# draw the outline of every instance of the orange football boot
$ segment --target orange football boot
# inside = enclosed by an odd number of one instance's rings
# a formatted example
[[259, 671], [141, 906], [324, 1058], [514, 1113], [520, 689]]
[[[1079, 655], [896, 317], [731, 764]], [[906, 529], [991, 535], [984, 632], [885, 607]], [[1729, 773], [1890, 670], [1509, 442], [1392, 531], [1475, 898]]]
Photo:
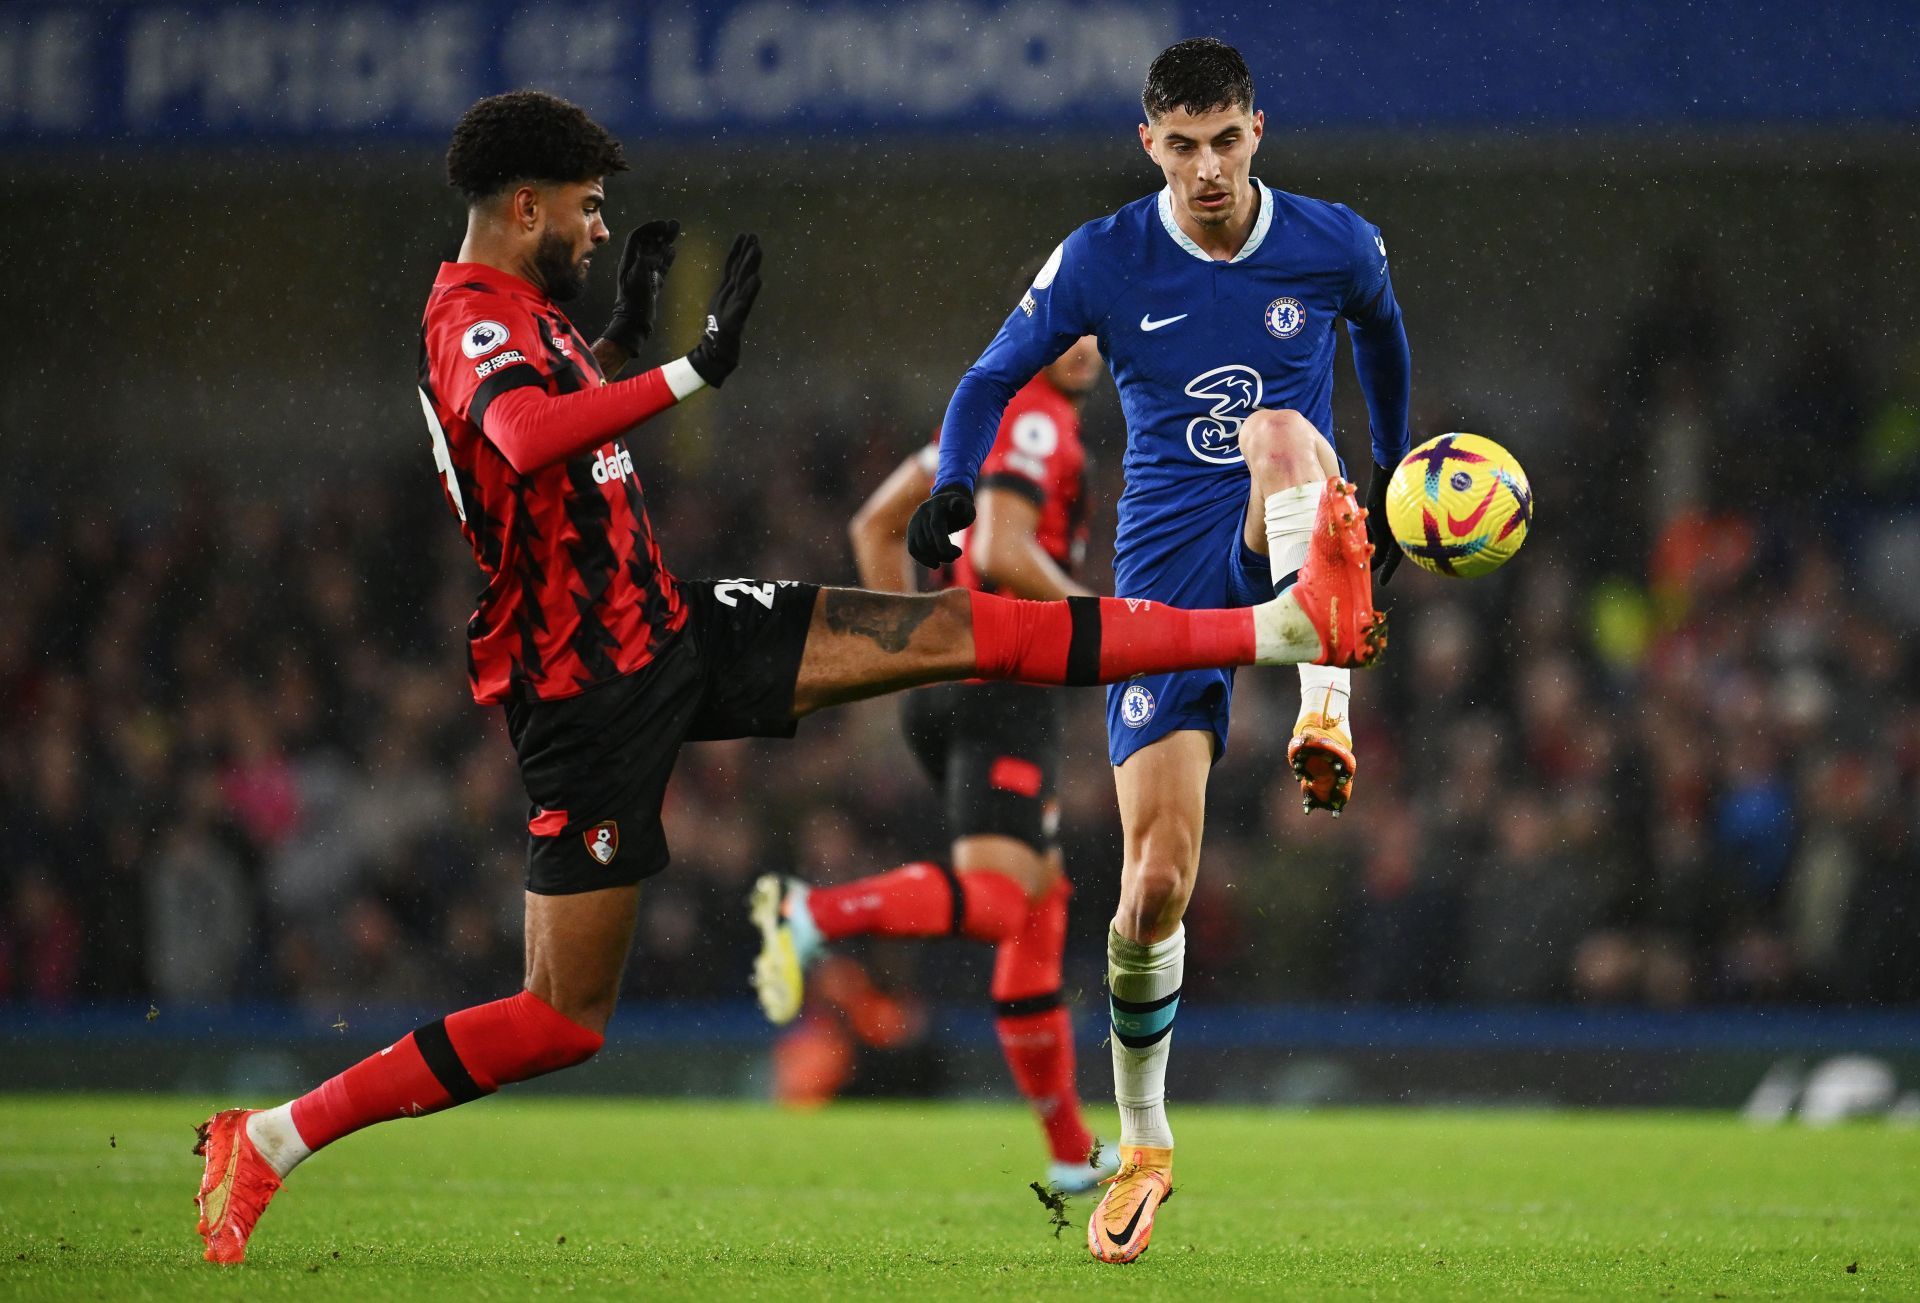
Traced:
[[248, 1239], [270, 1200], [281, 1187], [281, 1178], [257, 1149], [246, 1132], [246, 1122], [254, 1110], [232, 1109], [218, 1112], [196, 1128], [198, 1139], [193, 1152], [207, 1159], [197, 1199], [200, 1214], [196, 1229], [206, 1243], [205, 1260], [224, 1265], [235, 1265], [244, 1261]]
[[1350, 737], [1343, 727], [1344, 719], [1324, 709], [1304, 711], [1299, 718], [1287, 752], [1289, 763], [1300, 781], [1304, 812], [1326, 808], [1337, 818], [1351, 798], [1353, 776], [1357, 768]]
[[1119, 1171], [1104, 1182], [1109, 1188], [1087, 1223], [1088, 1250], [1097, 1261], [1119, 1264], [1131, 1263], [1147, 1250], [1159, 1206], [1171, 1196], [1172, 1148], [1121, 1145]]
[[1356, 503], [1354, 486], [1338, 477], [1330, 479], [1318, 507], [1307, 556], [1291, 592], [1320, 637], [1322, 651], [1313, 663], [1351, 668], [1369, 667], [1386, 646], [1386, 617], [1373, 608], [1370, 560], [1373, 551], [1366, 530], [1367, 511]]

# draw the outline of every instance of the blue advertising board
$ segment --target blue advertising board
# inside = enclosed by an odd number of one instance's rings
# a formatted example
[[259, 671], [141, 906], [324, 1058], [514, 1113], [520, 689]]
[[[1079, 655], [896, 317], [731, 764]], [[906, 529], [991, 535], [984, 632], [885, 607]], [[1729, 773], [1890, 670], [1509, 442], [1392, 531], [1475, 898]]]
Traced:
[[538, 86], [570, 96], [627, 137], [692, 140], [1123, 129], [1138, 118], [1138, 87], [1153, 53], [1183, 35], [1216, 34], [1242, 47], [1254, 69], [1262, 107], [1277, 126], [1413, 130], [1766, 125], [1883, 126], [1920, 123], [1920, 30], [1910, 0], [1698, 0], [1690, 4], [1557, 0], [1505, 5], [1449, 0], [1408, 7], [1391, 0], [1310, 0], [1266, 7], [1170, 0], [745, 0], [696, 4], [657, 0], [334, 0], [330, 3], [262, 3], [258, 0], [53, 0], [0, 6], [0, 143], [438, 139], [473, 99], [511, 86]]

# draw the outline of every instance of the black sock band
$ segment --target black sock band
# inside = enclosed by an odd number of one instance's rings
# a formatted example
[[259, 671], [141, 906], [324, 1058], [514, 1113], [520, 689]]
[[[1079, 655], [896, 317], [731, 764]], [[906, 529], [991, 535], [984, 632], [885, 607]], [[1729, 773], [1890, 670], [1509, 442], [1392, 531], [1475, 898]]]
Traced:
[[951, 907], [949, 929], [949, 935], [959, 936], [963, 934], [965, 918], [965, 897], [963, 885], [956, 871], [950, 866], [944, 863], [935, 864], [946, 880], [950, 893]]
[[462, 1063], [452, 1045], [443, 1018], [416, 1029], [413, 1034], [417, 1048], [429, 1069], [456, 1105], [480, 1098], [489, 1093], [482, 1089]]
[[1053, 992], [1010, 1000], [994, 1000], [996, 1018], [1014, 1018], [1050, 1012], [1063, 1006], [1062, 992], [1056, 988]]
[[1090, 686], [1098, 683], [1101, 647], [1101, 618], [1098, 598], [1091, 596], [1072, 596], [1067, 598], [1071, 623], [1071, 631], [1065, 669], [1064, 684], [1071, 686]]

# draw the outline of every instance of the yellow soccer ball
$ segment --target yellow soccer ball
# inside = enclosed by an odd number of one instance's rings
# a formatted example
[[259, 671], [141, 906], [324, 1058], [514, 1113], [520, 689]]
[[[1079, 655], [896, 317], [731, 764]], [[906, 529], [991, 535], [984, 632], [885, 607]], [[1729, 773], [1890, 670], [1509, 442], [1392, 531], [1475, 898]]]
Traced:
[[1391, 533], [1407, 556], [1420, 567], [1443, 576], [1469, 578], [1488, 574], [1511, 558], [1525, 542], [1531, 521], [1534, 500], [1526, 475], [1516, 459], [1497, 442], [1470, 433], [1447, 433], [1417, 446], [1401, 461], [1388, 485], [1386, 507]]

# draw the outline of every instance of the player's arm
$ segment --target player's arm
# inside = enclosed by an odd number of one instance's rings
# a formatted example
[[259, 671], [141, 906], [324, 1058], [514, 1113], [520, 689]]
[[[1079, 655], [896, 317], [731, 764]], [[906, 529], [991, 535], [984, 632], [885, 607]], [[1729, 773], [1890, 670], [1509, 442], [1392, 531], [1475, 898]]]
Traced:
[[657, 319], [659, 294], [676, 255], [674, 243], [681, 228], [677, 219], [648, 221], [631, 231], [624, 246], [616, 278], [616, 297], [613, 312], [601, 336], [590, 348], [604, 374], [615, 378], [651, 334]]
[[1410, 447], [1409, 415], [1411, 378], [1411, 356], [1401, 312], [1393, 293], [1384, 246], [1377, 229], [1355, 215], [1356, 237], [1351, 289], [1343, 313], [1347, 319], [1356, 375], [1369, 413], [1374, 466], [1368, 486], [1369, 529], [1375, 548], [1375, 564], [1381, 584], [1390, 580], [1402, 554], [1391, 541], [1386, 525], [1385, 494], [1390, 476]]
[[1411, 375], [1411, 353], [1400, 310], [1392, 295], [1391, 286], [1385, 286], [1375, 301], [1375, 314], [1367, 319], [1353, 319], [1348, 322], [1356, 372], [1370, 416], [1372, 452], [1376, 465], [1394, 469], [1410, 448], [1409, 418]]
[[505, 368], [479, 386], [467, 412], [518, 473], [530, 474], [588, 451], [709, 385], [719, 387], [737, 366], [744, 325], [761, 288], [758, 237], [743, 234], [734, 241], [720, 285], [709, 304], [708, 325], [699, 343], [686, 356], [636, 377], [569, 394], [548, 395], [541, 375], [527, 362]]
[[862, 586], [870, 590], [909, 593], [917, 590], [912, 560], [903, 550], [908, 524], [917, 506], [925, 499], [933, 484], [931, 449], [923, 449], [902, 462], [860, 508], [850, 522], [849, 533]]
[[1040, 369], [1057, 359], [1078, 337], [1097, 331], [1098, 314], [1090, 308], [1078, 264], [1084, 235], [1078, 231], [1059, 246], [985, 352], [959, 381], [944, 417], [935, 487], [909, 523], [908, 548], [914, 558], [929, 569], [949, 562], [959, 555], [949, 536], [971, 524], [975, 513], [973, 492], [979, 469], [993, 444], [1008, 402]]
[[976, 499], [977, 517], [968, 538], [968, 550], [975, 569], [1000, 592], [1025, 599], [1056, 600], [1071, 596], [1091, 595], [1091, 590], [1073, 581], [1037, 541], [1041, 505], [1019, 488], [991, 485], [983, 486]]

